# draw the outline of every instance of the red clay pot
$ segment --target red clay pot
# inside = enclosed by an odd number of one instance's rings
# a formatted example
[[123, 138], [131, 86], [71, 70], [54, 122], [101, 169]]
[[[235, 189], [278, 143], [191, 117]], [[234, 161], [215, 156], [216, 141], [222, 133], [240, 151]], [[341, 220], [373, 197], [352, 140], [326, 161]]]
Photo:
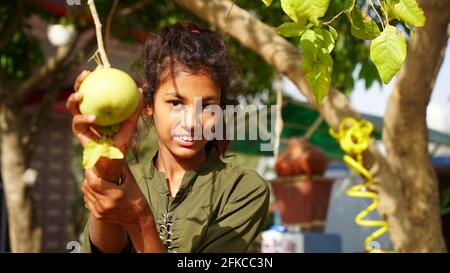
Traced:
[[319, 148], [311, 143], [305, 138], [290, 138], [284, 151], [279, 156], [275, 165], [275, 171], [280, 176], [292, 176], [306, 174], [322, 175], [325, 171], [328, 164], [328, 160], [325, 153]]
[[322, 177], [316, 178], [306, 177], [290, 178], [288, 179], [280, 177], [271, 185], [275, 196], [275, 204], [278, 208], [281, 215], [281, 220], [283, 225], [295, 225], [300, 226], [302, 230], [306, 231], [323, 232], [324, 230], [331, 191], [334, 180]]

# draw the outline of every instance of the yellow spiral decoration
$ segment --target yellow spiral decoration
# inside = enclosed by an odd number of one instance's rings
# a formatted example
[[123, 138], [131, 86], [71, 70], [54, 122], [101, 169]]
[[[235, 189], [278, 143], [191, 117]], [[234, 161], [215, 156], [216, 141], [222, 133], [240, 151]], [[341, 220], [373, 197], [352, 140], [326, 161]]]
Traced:
[[376, 231], [371, 234], [365, 239], [364, 244], [366, 251], [372, 253], [389, 252], [380, 248], [374, 240], [388, 231], [388, 226], [386, 221], [380, 220], [369, 220], [363, 219], [378, 207], [379, 203], [379, 195], [370, 190], [373, 178], [369, 171], [363, 166], [363, 158], [362, 153], [368, 149], [370, 141], [370, 135], [373, 130], [373, 125], [369, 122], [363, 119], [357, 121], [352, 118], [346, 118], [340, 123], [337, 133], [330, 127], [329, 134], [337, 139], [341, 148], [347, 155], [343, 155], [343, 160], [351, 171], [363, 177], [364, 183], [350, 187], [347, 191], [347, 195], [354, 197], [372, 199], [373, 201], [369, 206], [358, 214], [355, 218], [355, 224], [366, 227], [380, 227]]

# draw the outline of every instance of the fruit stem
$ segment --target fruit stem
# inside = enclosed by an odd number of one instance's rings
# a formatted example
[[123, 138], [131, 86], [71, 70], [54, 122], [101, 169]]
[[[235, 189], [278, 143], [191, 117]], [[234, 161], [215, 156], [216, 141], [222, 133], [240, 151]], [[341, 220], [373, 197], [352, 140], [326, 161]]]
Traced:
[[99, 19], [99, 18], [95, 5], [94, 0], [88, 0], [88, 4], [93, 18], [96, 30], [96, 33], [98, 48], [102, 62], [104, 68], [110, 68], [111, 66], [107, 56], [103, 42], [102, 31], [101, 32], [102, 25]]

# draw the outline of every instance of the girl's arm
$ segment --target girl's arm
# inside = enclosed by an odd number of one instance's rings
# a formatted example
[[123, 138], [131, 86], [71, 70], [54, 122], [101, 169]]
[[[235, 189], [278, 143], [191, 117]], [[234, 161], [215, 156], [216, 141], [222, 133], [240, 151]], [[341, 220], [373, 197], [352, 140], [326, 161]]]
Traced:
[[[137, 252], [162, 252], [166, 250], [161, 244], [152, 213], [144, 196], [131, 173], [125, 160], [114, 160], [101, 158], [93, 168], [86, 170], [85, 181], [82, 188], [86, 205], [91, 212], [88, 229], [89, 233], [89, 239], [100, 251], [109, 252], [115, 252], [123, 250], [127, 244], [127, 232]], [[74, 134], [84, 147], [89, 140], [99, 138], [98, 133], [93, 128], [95, 117], [81, 115], [78, 105], [82, 98], [82, 94], [78, 91], [83, 80], [89, 75], [90, 71], [83, 71], [76, 79], [74, 87], [75, 92], [67, 99], [67, 108], [73, 116], [72, 129]], [[143, 108], [143, 99], [142, 90], [140, 90], [140, 100], [136, 110], [131, 117], [122, 123], [119, 130], [113, 137], [113, 144], [125, 154], [137, 125], [139, 115]], [[122, 184], [118, 185], [114, 183], [122, 176]]]
[[92, 245], [101, 252], [106, 253], [115, 253], [122, 252], [126, 247], [128, 243], [128, 239], [124, 228], [118, 224], [110, 223], [103, 221], [99, 220], [91, 213], [89, 217], [88, 227], [89, 233], [89, 238], [91, 245]]
[[125, 249], [127, 245], [127, 233], [136, 252], [166, 252], [165, 247], [161, 243], [152, 212], [146, 199], [136, 182], [127, 165], [125, 163], [121, 175], [121, 184], [117, 185], [98, 176], [93, 169], [86, 170], [85, 175], [86, 179], [82, 186], [82, 190], [84, 194], [84, 200], [88, 207], [91, 213], [89, 225], [88, 229], [91, 243], [102, 252], [119, 252]]

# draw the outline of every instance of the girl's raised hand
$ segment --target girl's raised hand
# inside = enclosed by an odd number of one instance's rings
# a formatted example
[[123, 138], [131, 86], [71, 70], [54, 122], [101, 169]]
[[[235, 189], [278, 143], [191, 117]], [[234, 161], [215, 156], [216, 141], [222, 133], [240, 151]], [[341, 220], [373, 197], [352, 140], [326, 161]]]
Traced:
[[[78, 92], [83, 81], [91, 72], [85, 70], [77, 76], [74, 86], [75, 91], [67, 100], [66, 105], [69, 112], [73, 115], [72, 126], [72, 130], [74, 134], [79, 140], [83, 147], [91, 140], [96, 140], [100, 139], [101, 135], [96, 129], [95, 120], [95, 116], [85, 115], [81, 114], [79, 108], [79, 104], [82, 100], [82, 93]], [[132, 138], [137, 126], [139, 116], [144, 106], [143, 99], [142, 89], [139, 88], [140, 97], [138, 105], [134, 113], [126, 120], [122, 122], [120, 128], [112, 137], [114, 146], [120, 149], [123, 154], [126, 155]], [[94, 168], [100, 176], [112, 181], [116, 181], [118, 177], [124, 160], [112, 159], [101, 157]]]

